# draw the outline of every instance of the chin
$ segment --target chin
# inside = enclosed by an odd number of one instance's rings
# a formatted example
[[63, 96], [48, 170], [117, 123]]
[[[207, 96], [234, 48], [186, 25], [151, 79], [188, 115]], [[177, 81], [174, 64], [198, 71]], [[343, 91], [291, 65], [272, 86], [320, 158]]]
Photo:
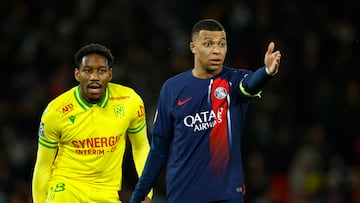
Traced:
[[222, 68], [222, 65], [210, 65], [208, 68], [209, 71], [216, 71]]
[[99, 102], [100, 100], [100, 98], [98, 97], [91, 97], [93, 98], [89, 98], [89, 103], [95, 104]]

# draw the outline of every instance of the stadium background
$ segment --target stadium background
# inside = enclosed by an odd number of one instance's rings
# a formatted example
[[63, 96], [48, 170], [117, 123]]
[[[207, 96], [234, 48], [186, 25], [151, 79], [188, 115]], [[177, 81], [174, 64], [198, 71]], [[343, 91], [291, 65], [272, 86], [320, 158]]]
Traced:
[[[85, 0], [68, 1], [22, 0], [1, 0], [0, 5], [0, 35], [1, 85], [3, 89], [0, 95], [0, 202], [19, 203], [31, 202], [31, 176], [36, 153], [38, 123], [43, 109], [52, 98], [76, 84], [73, 75], [73, 53], [85, 43], [96, 42], [109, 46], [116, 58], [113, 81], [134, 87], [144, 99], [150, 129], [160, 86], [165, 79], [192, 66], [192, 57], [188, 48], [189, 37], [192, 25], [201, 18], [215, 18], [222, 22], [227, 30], [229, 46], [226, 65], [253, 70], [263, 65], [263, 55], [270, 40], [276, 41], [276, 47], [282, 51], [282, 63], [279, 75], [266, 86], [260, 100], [254, 100], [251, 104], [243, 147], [244, 167], [248, 194], [246, 198], [248, 203], [261, 203], [324, 202], [339, 203], [360, 202], [360, 171], [359, 167], [360, 153], [360, 91], [359, 0], [340, 1], [308, 0], [297, 1], [279, 0], [232, 0], [224, 1], [204, 0], [192, 1], [188, 0], [156, 1], [134, 0], [105, 1]], [[129, 176], [125, 175], [123, 197], [126, 202], [136, 179], [132, 173], [131, 156], [127, 152], [125, 169]], [[155, 186], [156, 202], [161, 202], [164, 191], [163, 173]]]

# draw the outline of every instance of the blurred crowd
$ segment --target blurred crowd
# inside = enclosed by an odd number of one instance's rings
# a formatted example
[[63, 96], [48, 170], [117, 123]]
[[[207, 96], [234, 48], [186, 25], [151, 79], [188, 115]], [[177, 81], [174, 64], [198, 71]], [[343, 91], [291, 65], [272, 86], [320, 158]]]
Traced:
[[[0, 58], [2, 66], [0, 83], [4, 91], [0, 96], [0, 203], [31, 203], [31, 178], [37, 149], [38, 127], [41, 114], [49, 101], [76, 84], [73, 74], [74, 64], [73, 55], [84, 44], [96, 42], [111, 48], [116, 60], [113, 69], [113, 81], [133, 87], [144, 99], [150, 130], [160, 86], [167, 78], [192, 67], [192, 56], [189, 50], [190, 33], [193, 24], [202, 18], [215, 18], [225, 25], [228, 39], [228, 53], [225, 65], [254, 70], [264, 65], [263, 58], [269, 41], [275, 41], [276, 46], [282, 53], [282, 62], [279, 74], [263, 89], [262, 98], [250, 102], [246, 132], [242, 145], [247, 193], [245, 203], [343, 203], [360, 202], [360, 13], [360, 2], [356, 0], [335, 1], [315, 0], [290, 1], [284, 0], [230, 0], [226, 1], [204, 0], [153, 0], [103, 0], [48, 1], [2, 0], [0, 4]], [[136, 181], [129, 150], [125, 158], [123, 199], [126, 203]], [[155, 188], [155, 202], [163, 202], [164, 182], [162, 174]]]

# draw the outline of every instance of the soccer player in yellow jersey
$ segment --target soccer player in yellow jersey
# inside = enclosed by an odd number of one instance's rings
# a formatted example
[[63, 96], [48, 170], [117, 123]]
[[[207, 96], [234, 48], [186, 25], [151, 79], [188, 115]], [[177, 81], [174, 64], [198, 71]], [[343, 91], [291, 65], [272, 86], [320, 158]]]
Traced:
[[[79, 84], [56, 98], [48, 104], [42, 115], [39, 130], [39, 137], [37, 157], [33, 174], [32, 191], [34, 203], [58, 203], [93, 202], [110, 203], [121, 202], [118, 193], [121, 189], [123, 156], [127, 137], [130, 141], [137, 174], [141, 175], [149, 150], [144, 106], [142, 98], [131, 88], [110, 82], [112, 78], [112, 70], [111, 65], [114, 59], [110, 50], [99, 44], [90, 44], [81, 48], [74, 56], [77, 67], [73, 70], [75, 77]], [[151, 191], [144, 202], [150, 202], [153, 193]]]

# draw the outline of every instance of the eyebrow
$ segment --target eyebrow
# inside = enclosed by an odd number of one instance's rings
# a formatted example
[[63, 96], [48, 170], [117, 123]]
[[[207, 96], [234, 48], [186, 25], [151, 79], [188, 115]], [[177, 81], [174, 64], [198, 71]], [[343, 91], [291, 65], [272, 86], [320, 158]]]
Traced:
[[89, 68], [93, 69], [94, 68], [109, 68], [110, 70], [110, 67], [109, 66], [105, 66], [101, 65], [102, 66], [97, 66], [93, 67], [95, 66], [93, 66], [85, 65], [81, 67], [84, 68]]
[[[204, 40], [215, 40], [213, 38], [209, 37], [205, 37]], [[226, 40], [226, 38], [220, 38], [220, 40]]]

